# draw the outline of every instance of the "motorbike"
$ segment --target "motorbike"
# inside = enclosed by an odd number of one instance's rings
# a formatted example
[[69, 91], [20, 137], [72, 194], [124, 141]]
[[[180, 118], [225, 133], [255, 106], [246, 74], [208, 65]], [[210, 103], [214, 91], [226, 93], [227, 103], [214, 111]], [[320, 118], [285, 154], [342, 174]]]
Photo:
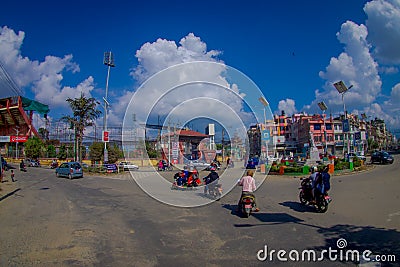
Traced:
[[247, 194], [249, 195], [244, 195], [241, 197], [240, 206], [240, 212], [247, 218], [249, 217], [252, 212], [254, 205], [255, 200], [253, 195], [251, 194]]
[[211, 198], [216, 199], [220, 199], [222, 196], [223, 191], [222, 188], [222, 184], [215, 182], [216, 183], [211, 183], [207, 185], [205, 185], [204, 190], [204, 194], [208, 194]]
[[52, 162], [50, 166], [51, 169], [54, 169], [58, 167], [58, 162]]
[[[300, 191], [299, 195], [300, 203], [304, 205], [309, 204], [307, 205], [311, 205], [311, 204], [313, 200], [312, 189], [312, 184], [310, 178], [301, 178], [301, 187], [299, 187]], [[315, 204], [312, 204], [316, 209], [316, 211], [320, 213], [324, 213], [328, 210], [328, 206], [331, 201], [331, 199], [327, 192], [323, 194], [317, 190], [315, 190]]]
[[19, 170], [20, 168], [20, 171], [25, 172], [27, 172], [27, 170], [25, 166], [20, 166]]

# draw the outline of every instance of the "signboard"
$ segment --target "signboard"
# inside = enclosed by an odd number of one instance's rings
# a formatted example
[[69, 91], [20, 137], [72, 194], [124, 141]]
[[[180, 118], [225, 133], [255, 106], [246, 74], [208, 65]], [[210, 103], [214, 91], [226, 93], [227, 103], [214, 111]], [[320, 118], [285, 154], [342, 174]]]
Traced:
[[28, 137], [26, 136], [10, 136], [10, 142], [15, 143], [22, 143], [27, 141], [28, 139]]
[[350, 120], [346, 119], [342, 121], [343, 132], [349, 132], [350, 130], [349, 121]]
[[273, 136], [273, 143], [276, 145], [284, 145], [286, 140], [285, 141], [285, 136]]
[[109, 142], [109, 132], [107, 131], [103, 131], [102, 134], [102, 141], [105, 142]]
[[361, 132], [355, 132], [354, 135], [354, 139], [357, 140], [361, 140]]
[[263, 130], [262, 133], [262, 140], [265, 141], [269, 141], [270, 139], [270, 134], [269, 130]]
[[0, 142], [5, 142], [6, 143], [10, 142], [10, 136], [0, 136]]
[[179, 155], [179, 143], [177, 142], [172, 142], [172, 156], [174, 160], [178, 159]]

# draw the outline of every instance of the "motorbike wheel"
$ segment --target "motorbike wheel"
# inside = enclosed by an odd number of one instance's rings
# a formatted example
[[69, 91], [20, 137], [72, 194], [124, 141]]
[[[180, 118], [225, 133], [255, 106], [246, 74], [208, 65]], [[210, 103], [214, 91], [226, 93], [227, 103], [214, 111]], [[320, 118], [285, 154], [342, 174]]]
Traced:
[[321, 213], [325, 213], [328, 209], [328, 204], [327, 200], [323, 199], [321, 200], [320, 200], [317, 206], [317, 211]]
[[244, 208], [243, 211], [244, 211], [243, 214], [245, 218], [248, 218], [250, 215], [251, 211], [252, 210], [248, 208]]
[[305, 199], [304, 192], [302, 191], [300, 191], [299, 196], [300, 203], [304, 205], [307, 203], [307, 200]]

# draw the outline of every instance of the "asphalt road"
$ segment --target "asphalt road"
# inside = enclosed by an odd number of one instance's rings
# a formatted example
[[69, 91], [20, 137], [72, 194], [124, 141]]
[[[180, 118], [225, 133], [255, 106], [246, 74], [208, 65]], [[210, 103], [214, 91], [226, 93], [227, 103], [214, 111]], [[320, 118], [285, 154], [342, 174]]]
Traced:
[[[220, 200], [201, 207], [191, 208], [174, 207], [160, 202], [150, 197], [127, 175], [108, 177], [85, 176], [81, 179], [56, 178], [53, 170], [41, 168], [29, 168], [27, 173], [16, 172], [17, 182], [21, 190], [0, 202], [0, 266], [265, 266], [269, 265], [290, 266], [321, 266], [322, 262], [284, 261], [279, 260], [276, 253], [271, 255], [271, 250], [285, 250], [287, 259], [290, 251], [314, 250], [318, 253], [330, 248], [338, 250], [337, 242], [341, 237], [348, 243], [340, 251], [355, 250], [362, 251], [369, 250], [376, 255], [396, 255], [397, 262], [387, 263], [382, 266], [400, 266], [400, 199], [399, 185], [400, 157], [396, 156], [393, 165], [378, 165], [371, 171], [352, 175], [332, 177], [330, 194], [333, 200], [326, 214], [315, 213], [313, 208], [300, 205], [298, 201], [299, 179], [287, 177], [269, 176], [256, 192], [257, 200], [261, 211], [246, 219], [239, 216], [235, 211], [241, 188], [236, 188]], [[339, 259], [332, 261], [325, 255], [324, 266], [355, 266], [354, 262]], [[270, 257], [261, 262], [256, 255], [263, 257], [265, 246]]]

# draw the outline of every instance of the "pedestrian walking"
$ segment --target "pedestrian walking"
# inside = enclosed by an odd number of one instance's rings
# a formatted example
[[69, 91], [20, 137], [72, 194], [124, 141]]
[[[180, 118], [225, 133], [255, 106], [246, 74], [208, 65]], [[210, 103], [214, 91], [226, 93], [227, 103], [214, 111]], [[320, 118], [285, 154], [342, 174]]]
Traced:
[[12, 182], [15, 182], [14, 178], [15, 176], [14, 170], [11, 170], [11, 176]]

